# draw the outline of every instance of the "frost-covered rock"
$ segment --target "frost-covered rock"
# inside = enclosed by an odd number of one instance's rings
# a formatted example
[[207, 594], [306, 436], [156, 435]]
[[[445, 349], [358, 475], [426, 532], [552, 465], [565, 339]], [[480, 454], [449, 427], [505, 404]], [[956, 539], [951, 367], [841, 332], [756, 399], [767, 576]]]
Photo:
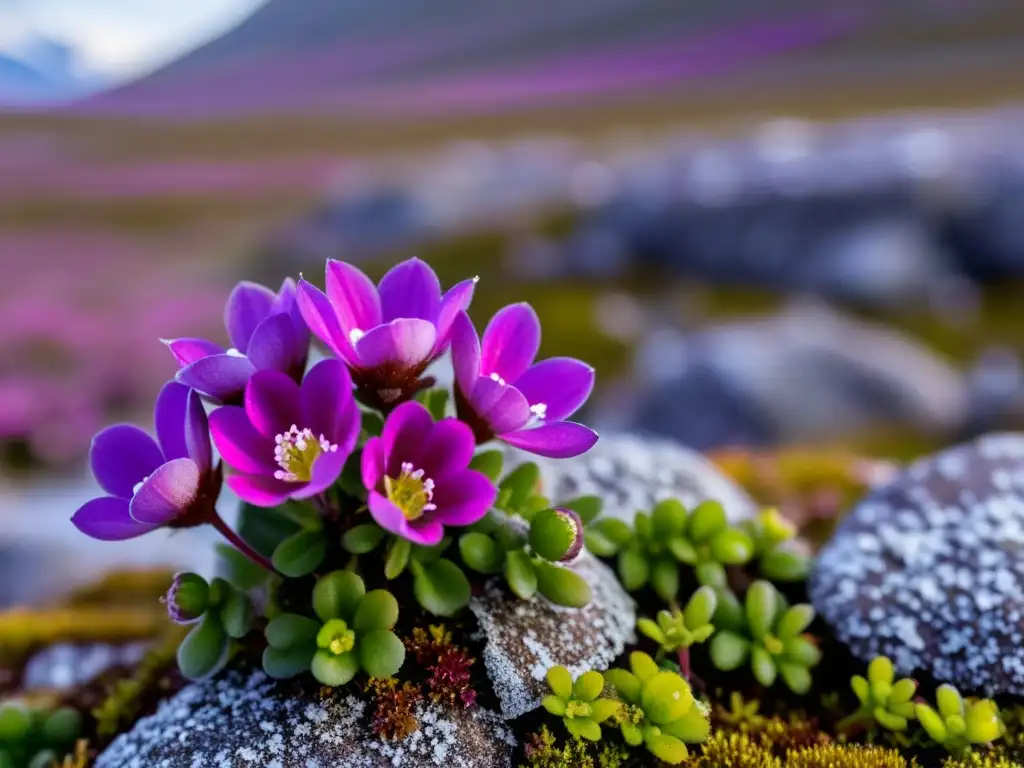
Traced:
[[637, 510], [650, 509], [656, 502], [669, 498], [677, 498], [689, 507], [709, 498], [721, 501], [731, 521], [738, 521], [752, 516], [757, 511], [757, 504], [737, 485], [700, 454], [672, 440], [628, 433], [602, 432], [599, 441], [588, 453], [574, 459], [556, 460], [527, 455], [514, 449], [506, 449], [506, 457], [511, 462], [535, 461], [540, 466], [546, 495], [557, 503], [585, 495], [599, 495], [604, 501], [604, 514], [631, 522]]
[[592, 602], [581, 610], [557, 606], [538, 596], [527, 602], [512, 598], [500, 578], [490, 582], [481, 595], [473, 598], [470, 605], [485, 637], [483, 660], [505, 718], [513, 719], [537, 707], [546, 691], [545, 674], [549, 667], [559, 665], [567, 667], [574, 677], [592, 669], [604, 670], [622, 653], [627, 643], [635, 641], [635, 604], [619, 583], [612, 570], [590, 555], [584, 555], [572, 567], [587, 580], [592, 590]]
[[809, 589], [814, 606], [856, 656], [866, 662], [880, 653], [889, 656], [904, 675], [924, 669], [936, 678], [967, 690], [1024, 695], [1024, 508], [1024, 434], [992, 434], [917, 461], [890, 484], [873, 492], [841, 523], [832, 541], [821, 551]]
[[468, 710], [445, 709], [429, 703], [418, 710], [419, 729], [398, 743], [375, 737], [368, 724], [371, 704], [355, 695], [341, 693], [326, 699], [292, 685], [277, 685], [261, 672], [230, 670], [214, 680], [190, 685], [162, 704], [154, 715], [141, 719], [130, 732], [117, 738], [97, 759], [95, 768], [388, 768], [446, 766], [450, 768], [510, 768], [515, 739], [499, 716], [479, 706]]

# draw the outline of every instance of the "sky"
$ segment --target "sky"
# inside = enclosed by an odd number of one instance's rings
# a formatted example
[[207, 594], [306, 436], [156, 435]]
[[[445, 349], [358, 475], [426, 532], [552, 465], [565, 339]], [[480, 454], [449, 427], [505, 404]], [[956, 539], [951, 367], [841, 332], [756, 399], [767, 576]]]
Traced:
[[115, 81], [129, 79], [152, 69], [231, 27], [251, 12], [262, 0], [0, 0], [0, 49], [16, 53], [19, 46], [26, 38], [37, 35], [58, 39], [71, 45], [78, 51], [83, 68]]

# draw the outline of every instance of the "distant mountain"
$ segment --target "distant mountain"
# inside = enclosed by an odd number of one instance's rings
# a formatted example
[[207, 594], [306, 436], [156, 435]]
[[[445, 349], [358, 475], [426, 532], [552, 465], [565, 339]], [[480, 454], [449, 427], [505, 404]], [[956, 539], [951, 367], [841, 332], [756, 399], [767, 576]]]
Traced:
[[100, 84], [97, 79], [78, 72], [76, 68], [76, 55], [73, 48], [58, 41], [36, 36], [21, 41], [13, 51], [0, 52], [0, 105], [23, 105], [62, 102], [76, 98], [96, 89]]

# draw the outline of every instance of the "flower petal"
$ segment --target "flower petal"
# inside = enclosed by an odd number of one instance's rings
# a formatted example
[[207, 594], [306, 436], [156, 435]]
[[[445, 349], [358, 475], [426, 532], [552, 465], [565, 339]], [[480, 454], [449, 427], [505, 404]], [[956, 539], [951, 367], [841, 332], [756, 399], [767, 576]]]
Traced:
[[358, 437], [361, 419], [352, 392], [352, 381], [346, 365], [337, 360], [328, 359], [317, 363], [305, 376], [300, 387], [303, 426], [312, 430], [316, 436], [323, 435], [331, 442], [339, 446], [338, 450], [347, 456], [351, 452]]
[[274, 459], [274, 440], [259, 433], [251, 424], [244, 408], [237, 406], [224, 406], [213, 411], [209, 418], [210, 429], [214, 444], [222, 458], [229, 466], [240, 472], [272, 475], [279, 468]]
[[[412, 258], [397, 265], [387, 272], [380, 282], [378, 288], [382, 313], [382, 321], [386, 323], [399, 318], [418, 318], [433, 324], [437, 321], [441, 302], [441, 292], [440, 283], [433, 269], [423, 261], [417, 258]], [[365, 331], [369, 326], [361, 326]]]
[[170, 381], [164, 385], [157, 396], [154, 412], [155, 427], [159, 443], [165, 460], [187, 457], [188, 453], [185, 436], [185, 418], [190, 388], [175, 381]]
[[436, 337], [435, 326], [429, 321], [413, 318], [400, 318], [374, 328], [356, 342], [355, 348], [361, 368], [374, 368], [389, 363], [397, 363], [405, 366], [414, 367], [426, 362], [430, 357]]
[[294, 326], [291, 317], [285, 314], [275, 314], [269, 316], [256, 327], [250, 339], [246, 355], [258, 370], [274, 370], [290, 374], [296, 357], [295, 350], [297, 342]]
[[180, 367], [185, 367], [200, 359], [211, 355], [224, 354], [226, 350], [221, 346], [207, 340], [198, 338], [181, 338], [170, 340], [161, 340], [169, 349]]
[[320, 339], [334, 354], [352, 364], [358, 362], [347, 334], [343, 332], [334, 309], [326, 295], [316, 287], [304, 280], [299, 281], [297, 296], [297, 302], [303, 319], [310, 331]]
[[447, 476], [445, 482], [436, 486], [433, 500], [437, 507], [436, 512], [432, 513], [431, 518], [445, 525], [463, 526], [472, 524], [484, 516], [497, 498], [497, 490], [492, 481], [485, 474], [469, 469]]
[[309, 348], [311, 334], [303, 318], [297, 299], [297, 288], [294, 280], [288, 276], [282, 283], [274, 309], [274, 313], [282, 313], [287, 315], [292, 319], [295, 344], [293, 350], [295, 356], [291, 364], [295, 369], [300, 371], [304, 370]]
[[232, 490], [243, 500], [260, 507], [275, 507], [286, 501], [299, 484], [278, 480], [272, 476], [251, 474], [240, 474], [227, 477], [225, 481]]
[[239, 401], [251, 376], [256, 372], [256, 368], [248, 358], [234, 354], [219, 354], [201, 358], [177, 373], [176, 380], [194, 389], [220, 403], [227, 403]]
[[368, 504], [372, 517], [384, 529], [394, 534], [418, 544], [426, 546], [433, 546], [440, 542], [443, 536], [443, 526], [435, 520], [423, 519], [410, 523], [396, 506], [385, 497], [374, 490], [369, 495]]
[[427, 437], [418, 448], [418, 460], [414, 462], [417, 467], [424, 470], [425, 475], [437, 483], [449, 475], [467, 469], [475, 448], [475, 441], [472, 430], [468, 425], [454, 418], [446, 418], [434, 424]]
[[361, 476], [364, 487], [369, 491], [376, 489], [380, 483], [386, 472], [386, 457], [383, 440], [377, 436], [368, 440], [363, 449], [361, 456]]
[[500, 439], [513, 446], [538, 455], [551, 458], [571, 458], [582, 454], [589, 450], [598, 440], [598, 434], [581, 424], [563, 421], [551, 423], [532, 429], [526, 429], [499, 435]]
[[434, 426], [434, 421], [427, 408], [417, 401], [409, 401], [399, 406], [388, 416], [382, 431], [381, 440], [387, 463], [386, 470], [389, 476], [397, 477], [400, 472], [402, 462], [409, 461], [418, 456], [420, 447], [426, 440]]
[[455, 379], [458, 389], [468, 396], [480, 374], [480, 365], [481, 359], [480, 340], [471, 320], [465, 312], [461, 312], [456, 315], [451, 328], [451, 350]]
[[310, 498], [326, 490], [336, 482], [342, 471], [349, 454], [340, 448], [336, 451], [322, 454], [315, 459], [311, 468], [311, 476], [308, 482], [300, 485], [296, 483], [296, 489], [290, 494], [292, 498], [301, 499]]
[[353, 329], [364, 333], [382, 323], [381, 299], [372, 281], [359, 269], [348, 263], [329, 259], [326, 266], [326, 292], [340, 328], [346, 340], [350, 340]]
[[544, 360], [530, 367], [516, 382], [515, 386], [524, 395], [531, 406], [542, 403], [546, 406], [545, 419], [549, 422], [563, 421], [577, 411], [589, 397], [594, 385], [595, 373], [592, 367], [576, 359], [563, 357]]
[[474, 278], [460, 282], [454, 286], [442, 296], [436, 323], [436, 337], [434, 356], [443, 353], [450, 340], [453, 325], [459, 314], [464, 312], [470, 305], [478, 278]]
[[439, 522], [432, 519], [421, 518], [415, 521], [407, 522], [400, 535], [415, 544], [430, 547], [440, 543], [444, 534], [444, 526]]
[[276, 296], [270, 288], [248, 281], [243, 281], [236, 285], [229, 297], [225, 310], [225, 322], [231, 343], [238, 352], [246, 353], [249, 342], [257, 326], [269, 315], [276, 300]]
[[194, 460], [201, 472], [205, 473], [211, 469], [213, 464], [210, 432], [208, 418], [199, 393], [194, 390], [190, 390], [186, 407], [184, 433], [187, 455]]
[[533, 361], [539, 348], [541, 335], [539, 319], [531, 306], [525, 303], [520, 303], [507, 306], [498, 312], [490, 321], [483, 335], [482, 344], [481, 375], [486, 376], [495, 373], [512, 385], [527, 369]]
[[70, 520], [80, 532], [94, 539], [105, 541], [120, 541], [134, 538], [150, 532], [158, 527], [137, 522], [129, 515], [129, 501], [124, 498], [116, 498], [107, 496], [91, 500], [78, 509]]
[[90, 462], [92, 471], [103, 490], [112, 495], [128, 499], [132, 496], [134, 486], [164, 462], [164, 457], [157, 443], [148, 433], [133, 425], [124, 424], [106, 428], [94, 437], [90, 451]]
[[197, 497], [200, 489], [201, 474], [195, 462], [188, 458], [178, 458], [165, 463], [150, 475], [131, 499], [129, 511], [132, 518], [139, 522], [151, 525], [162, 525], [167, 524], [186, 511]]
[[529, 422], [531, 415], [528, 402], [516, 387], [505, 385], [488, 378], [479, 378], [473, 388], [469, 399], [475, 413], [485, 420], [495, 434], [514, 431], [522, 428]]
[[260, 371], [253, 375], [246, 389], [244, 399], [245, 410], [253, 427], [264, 436], [272, 438], [276, 435], [288, 431], [292, 424], [303, 430], [301, 403], [299, 386], [285, 374], [277, 371]]

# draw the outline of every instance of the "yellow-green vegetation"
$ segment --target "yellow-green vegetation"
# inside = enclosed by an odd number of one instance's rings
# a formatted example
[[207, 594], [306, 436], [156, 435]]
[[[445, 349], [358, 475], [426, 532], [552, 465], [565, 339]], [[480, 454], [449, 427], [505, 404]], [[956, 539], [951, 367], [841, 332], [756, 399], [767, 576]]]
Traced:
[[16, 658], [29, 649], [64, 641], [90, 642], [99, 641], [123, 642], [154, 637], [165, 628], [167, 614], [162, 610], [155, 610], [150, 613], [141, 612], [135, 608], [84, 607], [80, 608], [60, 608], [33, 610], [22, 609], [0, 613], [0, 647], [4, 659]]

